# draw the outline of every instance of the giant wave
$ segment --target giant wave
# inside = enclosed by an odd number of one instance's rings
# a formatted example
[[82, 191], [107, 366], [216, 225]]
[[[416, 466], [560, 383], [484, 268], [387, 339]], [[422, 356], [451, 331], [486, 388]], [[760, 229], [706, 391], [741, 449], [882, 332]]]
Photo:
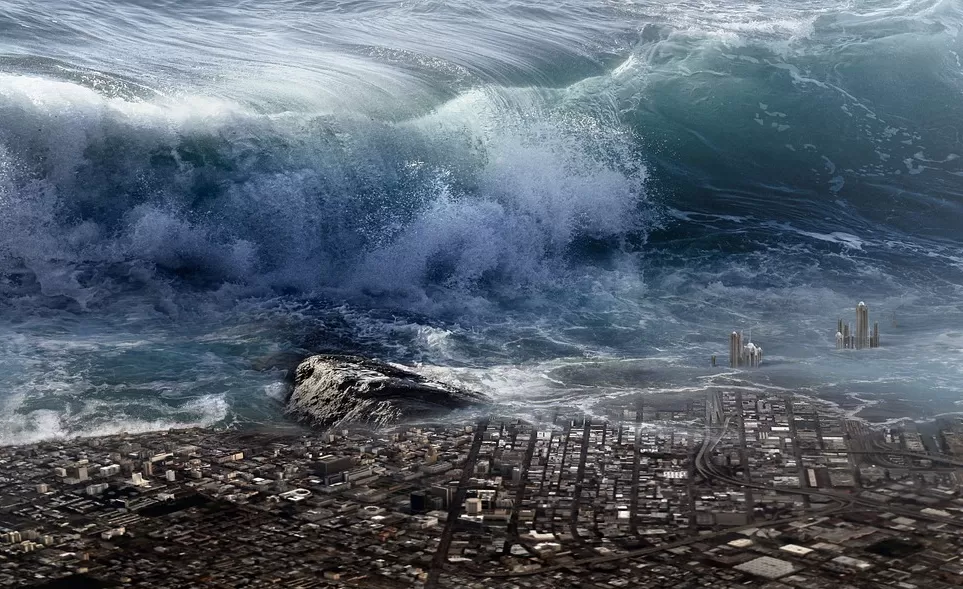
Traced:
[[[101, 11], [58, 1], [47, 21], [26, 3], [0, 17], [0, 241], [0, 388], [0, 442], [81, 432], [279, 419], [284, 374], [268, 357], [287, 352], [341, 351], [433, 364], [435, 375], [487, 390], [512, 410], [561, 403], [591, 408], [610, 399], [661, 391], [695, 392], [729, 378], [700, 368], [732, 327], [755, 328], [775, 366], [748, 386], [925, 397], [941, 407], [956, 400], [953, 355], [963, 348], [955, 298], [961, 287], [959, 156], [961, 8], [949, 1], [673, 4], [579, 2], [555, 4], [389, 3], [320, 4], [277, 0], [252, 6], [213, 1], [152, 7], [131, 3]], [[863, 296], [884, 315], [887, 350], [860, 366], [825, 351], [825, 327]]]

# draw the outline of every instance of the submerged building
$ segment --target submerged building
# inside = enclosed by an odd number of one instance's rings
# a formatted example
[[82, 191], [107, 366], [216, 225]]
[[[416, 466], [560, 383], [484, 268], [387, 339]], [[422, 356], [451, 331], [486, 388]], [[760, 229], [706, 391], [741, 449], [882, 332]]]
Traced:
[[744, 344], [741, 332], [733, 331], [730, 337], [730, 367], [736, 368], [741, 367], [757, 367], [761, 364], [762, 356], [762, 348], [752, 343], [751, 340]]
[[844, 324], [842, 319], [838, 320], [837, 330], [835, 338], [837, 349], [853, 349], [878, 348], [880, 344], [879, 327], [878, 322], [874, 322], [870, 331], [869, 308], [863, 301], [856, 306], [856, 318], [855, 329], [848, 323]]

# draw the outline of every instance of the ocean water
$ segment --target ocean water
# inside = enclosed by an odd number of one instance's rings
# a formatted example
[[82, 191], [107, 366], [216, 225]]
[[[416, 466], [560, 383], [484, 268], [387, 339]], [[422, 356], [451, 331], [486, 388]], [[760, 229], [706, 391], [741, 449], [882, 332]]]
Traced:
[[[704, 0], [669, 3], [644, 0], [489, 1], [139, 0], [0, 0], [0, 443], [176, 425], [270, 423], [283, 420], [284, 370], [294, 355], [320, 351], [350, 351], [417, 366], [432, 374], [484, 390], [505, 410], [525, 414], [558, 405], [594, 411], [605, 404], [669, 390], [689, 393], [724, 384], [873, 399], [895, 396], [950, 411], [963, 399], [963, 144], [963, 5], [955, 0]], [[861, 299], [881, 325], [883, 348], [857, 354], [833, 350], [836, 318], [852, 319]], [[732, 329], [748, 331], [766, 353], [766, 366], [749, 374], [709, 368], [710, 354], [724, 362]]]

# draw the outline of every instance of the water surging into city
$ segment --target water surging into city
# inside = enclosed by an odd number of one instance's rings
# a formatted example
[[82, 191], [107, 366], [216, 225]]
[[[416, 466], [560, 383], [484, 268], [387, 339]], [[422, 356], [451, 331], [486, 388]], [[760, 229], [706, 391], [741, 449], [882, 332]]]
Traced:
[[[962, 9], [949, 1], [628, 3], [382, 2], [323, 3], [276, 0], [254, 4], [208, 0], [188, 3], [12, 2], [0, 24], [0, 443], [72, 434], [148, 430], [180, 424], [278, 423], [291, 359], [317, 351], [357, 353], [414, 366], [433, 376], [485, 391], [509, 413], [562, 405], [593, 411], [605, 403], [661, 392], [695, 394], [717, 385], [794, 391], [866, 401], [909, 400], [924, 414], [955, 409], [963, 347], [960, 154]], [[859, 300], [865, 300], [881, 330], [880, 349], [836, 352], [834, 338], [838, 317], [851, 321]], [[724, 357], [732, 329], [748, 332], [767, 351], [762, 368], [744, 374], [708, 367], [712, 354]]]

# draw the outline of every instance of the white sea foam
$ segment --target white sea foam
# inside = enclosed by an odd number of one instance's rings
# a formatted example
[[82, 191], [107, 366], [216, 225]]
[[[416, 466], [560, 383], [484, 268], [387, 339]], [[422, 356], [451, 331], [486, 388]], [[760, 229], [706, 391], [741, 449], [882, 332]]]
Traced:
[[[20, 3], [0, 18], [12, 22], [0, 85], [0, 325], [0, 441], [184, 424], [276, 417], [284, 366], [254, 367], [253, 358], [338, 349], [410, 363], [453, 365], [429, 370], [485, 391], [519, 414], [561, 403], [594, 412], [604, 403], [647, 393], [691, 393], [721, 385], [775, 391], [838, 385], [956, 394], [959, 344], [945, 326], [959, 320], [959, 269], [956, 138], [929, 118], [956, 120], [960, 57], [951, 48], [961, 21], [959, 3], [934, 0], [797, 4], [711, 1], [695, 3], [441, 3], [425, 11], [409, 4], [223, 3], [193, 8], [189, 27], [169, 6], [85, 12], [85, 31], [74, 30], [74, 4]], [[833, 351], [831, 325], [865, 295], [883, 321], [885, 349], [861, 356]], [[752, 329], [773, 363], [754, 379], [734, 373], [699, 374], [733, 328]], [[659, 365], [634, 376], [614, 361], [642, 356]], [[624, 381], [584, 376], [592, 361], [623, 374]]]
[[0, 418], [0, 445], [28, 444], [51, 438], [91, 437], [191, 427], [207, 427], [224, 422], [229, 413], [228, 402], [221, 396], [204, 397], [188, 403], [179, 408], [175, 415], [153, 419], [147, 419], [126, 414], [122, 407], [112, 402], [89, 404], [77, 414], [52, 410], [38, 409], [25, 411], [15, 405], [24, 400], [24, 395], [13, 395], [6, 397]]
[[[25, 76], [4, 75], [0, 77], [0, 106], [15, 114], [5, 123], [8, 133], [44, 150], [43, 183], [28, 182], [31, 149], [4, 154], [3, 183], [18, 194], [0, 198], [0, 220], [8, 230], [0, 245], [9, 263], [23, 263], [36, 275], [46, 296], [69, 296], [86, 307], [98, 294], [78, 281], [81, 265], [112, 263], [138, 264], [180, 272], [197, 272], [227, 280], [293, 283], [302, 288], [354, 282], [359, 288], [408, 288], [439, 279], [449, 286], [468, 287], [494, 271], [526, 282], [554, 270], [544, 263], [559, 256], [577, 236], [616, 236], [646, 228], [635, 220], [642, 204], [645, 171], [629, 151], [623, 131], [547, 111], [546, 97], [524, 92], [468, 92], [430, 114], [393, 127], [349, 117], [334, 119], [310, 115], [276, 117], [256, 115], [240, 106], [204, 98], [155, 99], [151, 104], [107, 97], [75, 84]], [[252, 169], [239, 175], [252, 135], [291, 145], [277, 152], [251, 153], [270, 161], [279, 157], [296, 160], [284, 169]], [[141, 168], [161, 154], [167, 159], [164, 166], [151, 164], [151, 191], [136, 199], [128, 193], [107, 195], [117, 174], [135, 192]], [[78, 207], [101, 206], [104, 199], [118, 197], [108, 216], [63, 224], [56, 219], [73, 217]], [[376, 200], [365, 194], [367, 183], [412, 184], [412, 192], [398, 188]], [[302, 134], [305, 124], [326, 132], [351, 134], [348, 146]], [[379, 161], [368, 172], [372, 179], [353, 179], [359, 151]], [[200, 176], [223, 173], [210, 197], [192, 192]], [[125, 156], [111, 161], [92, 159], [114, 142], [125, 144]], [[232, 165], [222, 171], [217, 162], [227, 159]], [[453, 177], [455, 166], [470, 177]], [[107, 166], [110, 179], [96, 170]]]

